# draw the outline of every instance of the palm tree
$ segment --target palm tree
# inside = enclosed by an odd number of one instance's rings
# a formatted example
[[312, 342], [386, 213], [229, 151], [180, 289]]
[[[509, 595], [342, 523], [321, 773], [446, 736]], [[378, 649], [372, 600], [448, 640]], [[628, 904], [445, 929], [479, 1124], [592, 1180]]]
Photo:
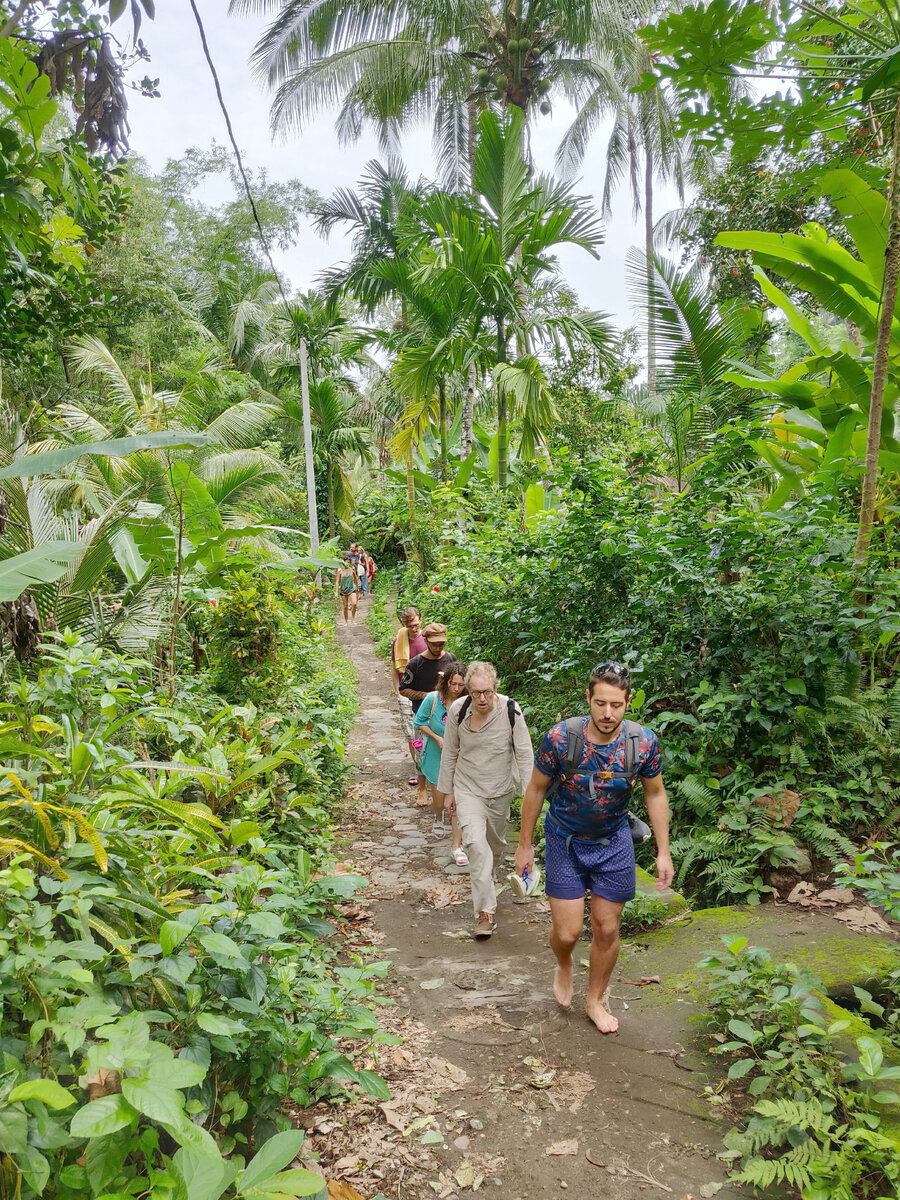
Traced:
[[366, 338], [353, 323], [340, 294], [311, 291], [294, 298], [286, 308], [283, 304], [272, 311], [267, 330], [267, 338], [256, 348], [256, 358], [266, 367], [269, 377], [277, 383], [281, 380], [293, 381], [299, 379], [300, 343], [306, 341], [310, 375], [312, 381], [341, 374], [351, 363], [360, 366], [369, 365], [365, 349]]
[[232, 0], [231, 11], [278, 11], [253, 53], [260, 75], [276, 90], [271, 117], [275, 129], [300, 128], [316, 113], [339, 103], [338, 134], [343, 141], [355, 141], [366, 124], [376, 127], [386, 151], [395, 153], [400, 132], [421, 119], [431, 120], [439, 176], [447, 187], [462, 187], [471, 177], [477, 115], [487, 107], [516, 107], [528, 118], [537, 110], [549, 114], [553, 89], [574, 95], [584, 86], [583, 57], [593, 42], [600, 8], [590, 0], [421, 0], [412, 4], [387, 0]]
[[[228, 373], [227, 363], [201, 360], [201, 370], [188, 378], [182, 391], [156, 390], [148, 376], [139, 377], [134, 386], [108, 348], [96, 338], [82, 337], [68, 347], [66, 358], [74, 377], [100, 379], [101, 389], [95, 404], [70, 400], [57, 406], [58, 424], [67, 430], [70, 441], [103, 441], [142, 433], [181, 429], [206, 433], [211, 441], [209, 451], [198, 458], [195, 471], [204, 482], [227, 478], [232, 468], [241, 479], [241, 495], [247, 507], [238, 512], [232, 487], [231, 515], [241, 524], [249, 518], [250, 509], [284, 498], [280, 488], [287, 476], [282, 464], [255, 447], [260, 429], [272, 422], [274, 397], [264, 392], [259, 399], [240, 400], [212, 417], [211, 412], [222, 399], [222, 375]], [[169, 505], [173, 497], [165, 458], [150, 452], [121, 459], [100, 460], [87, 470], [98, 473], [111, 497], [138, 483], [142, 500]]]
[[672, 262], [655, 254], [648, 260], [642, 252], [633, 247], [626, 263], [636, 305], [654, 310], [654, 353], [659, 366], [659, 391], [635, 396], [634, 406], [656, 433], [664, 448], [678, 491], [684, 490], [694, 463], [710, 451], [715, 432], [730, 420], [751, 415], [752, 402], [745, 391], [732, 382], [729, 375], [752, 333], [751, 319], [766, 323], [761, 309], [749, 314], [736, 307], [721, 312], [707, 286], [705, 275], [697, 266], [685, 272]]
[[[659, 81], [647, 89], [643, 83], [653, 71], [652, 57], [639, 32], [648, 11], [631, 13], [610, 8], [603, 39], [598, 42], [589, 69], [594, 75], [592, 86], [583, 95], [578, 113], [557, 150], [557, 162], [566, 175], [572, 175], [583, 162], [589, 144], [606, 114], [613, 114], [613, 127], [607, 144], [602, 206], [603, 216], [610, 216], [613, 195], [627, 177], [631, 189], [635, 218], [643, 211], [645, 254], [649, 262], [654, 251], [654, 181], [673, 182], [683, 203], [686, 184], [707, 157], [695, 141], [677, 129], [678, 112], [673, 93]], [[657, 365], [655, 356], [654, 307], [647, 307], [647, 387], [652, 395], [657, 388]]]
[[[326, 378], [310, 384], [309, 395], [313, 429], [313, 451], [316, 475], [326, 483], [329, 537], [335, 536], [336, 521], [349, 522], [353, 511], [353, 489], [347, 471], [352, 459], [367, 465], [372, 461], [371, 429], [365, 418], [358, 393], [343, 379]], [[298, 397], [283, 396], [276, 406], [276, 420], [286, 441], [301, 447], [303, 438], [302, 404]]]
[[252, 377], [259, 365], [255, 357], [256, 348], [262, 342], [271, 313], [279, 297], [279, 281], [273, 275], [260, 271], [253, 272], [249, 278], [226, 259], [216, 274], [202, 274], [194, 287], [194, 302], [205, 326], [226, 350], [233, 365]]
[[[446, 360], [463, 370], [474, 355], [483, 374], [491, 377], [496, 397], [498, 428], [498, 482], [503, 489], [507, 483], [510, 418], [518, 414], [522, 420], [522, 449], [532, 453], [548, 424], [557, 417], [542, 365], [533, 352], [536, 343], [589, 341], [599, 348], [609, 347], [612, 334], [602, 315], [595, 313], [545, 315], [536, 321], [526, 300], [536, 289], [552, 284], [555, 261], [552, 251], [561, 244], [579, 245], [595, 257], [603, 235], [594, 208], [567, 186], [532, 177], [520, 147], [524, 114], [513, 108], [502, 118], [488, 111], [479, 118], [479, 137], [475, 153], [473, 197], [438, 191], [411, 205], [400, 244], [416, 260], [410, 283], [426, 285], [431, 295], [458, 293], [465, 320], [457, 322], [452, 336], [415, 355], [415, 372], [439, 378], [439, 363]], [[404, 372], [403, 352], [397, 370]]]
[[259, 346], [257, 354], [278, 386], [279, 396], [270, 406], [270, 413], [290, 441], [302, 444], [303, 417], [300, 396], [300, 339], [306, 342], [310, 374], [309, 397], [313, 428], [313, 452], [315, 469], [320, 478], [324, 476], [328, 500], [329, 535], [334, 536], [336, 519], [348, 521], [352, 513], [352, 490], [345, 466], [352, 456], [367, 464], [371, 459], [371, 433], [365, 421], [357, 389], [345, 371], [352, 366], [369, 368], [371, 363], [365, 348], [367, 339], [352, 322], [340, 291], [333, 288], [330, 293], [312, 291], [295, 298], [287, 309], [276, 309], [270, 322], [267, 341]]
[[[410, 326], [427, 327], [433, 305], [420, 288], [413, 287], [410, 280], [411, 258], [399, 250], [398, 234], [404, 214], [412, 201], [425, 197], [426, 189], [421, 180], [413, 185], [401, 163], [394, 161], [385, 166], [375, 160], [366, 165], [357, 192], [342, 189], [319, 205], [314, 215], [319, 233], [329, 234], [338, 224], [350, 227], [353, 236], [351, 261], [331, 270], [321, 281], [329, 294], [344, 292], [359, 302], [368, 317], [395, 301], [399, 303], [399, 314], [391, 330], [375, 330], [373, 338], [392, 353], [411, 340]], [[395, 414], [400, 420], [405, 437], [399, 453], [406, 464], [410, 523], [414, 523], [412, 464], [412, 446], [419, 429], [419, 417], [407, 420], [407, 414], [418, 398], [407, 390], [401, 411]], [[388, 395], [396, 401], [395, 389], [380, 387], [370, 389], [370, 394]]]

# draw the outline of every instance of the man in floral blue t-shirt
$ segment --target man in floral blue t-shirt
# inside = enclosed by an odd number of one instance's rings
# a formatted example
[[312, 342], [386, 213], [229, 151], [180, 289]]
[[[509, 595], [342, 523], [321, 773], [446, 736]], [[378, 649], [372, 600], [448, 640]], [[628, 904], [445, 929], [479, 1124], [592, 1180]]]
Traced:
[[564, 775], [568, 741], [566, 722], [556, 725], [544, 736], [522, 804], [520, 837], [515, 859], [516, 873], [533, 872], [533, 832], [547, 793], [556, 779], [560, 781], [545, 819], [545, 888], [550, 901], [552, 921], [550, 944], [557, 961], [552, 993], [562, 1007], [571, 1008], [573, 996], [573, 951], [583, 927], [585, 893], [590, 889], [592, 932], [586, 1013], [602, 1033], [616, 1032], [619, 1023], [606, 1006], [605, 994], [619, 950], [619, 921], [624, 904], [635, 896], [635, 857], [628, 812], [635, 777], [641, 780], [645, 805], [657, 847], [657, 888], [669, 887], [674, 876], [668, 837], [668, 801], [662, 778], [659, 743], [654, 732], [642, 726], [633, 777], [626, 775], [626, 733], [622, 726], [631, 696], [631, 675], [622, 664], [607, 662], [593, 669], [586, 694], [591, 712], [583, 720], [583, 749], [579, 765], [569, 778]]

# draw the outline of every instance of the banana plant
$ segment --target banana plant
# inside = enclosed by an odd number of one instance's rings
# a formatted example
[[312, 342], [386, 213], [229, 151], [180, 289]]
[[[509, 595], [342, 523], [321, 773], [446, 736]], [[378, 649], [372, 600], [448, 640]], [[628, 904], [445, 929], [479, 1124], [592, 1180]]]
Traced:
[[[768, 503], [774, 509], [813, 483], [837, 479], [841, 475], [864, 474], [875, 354], [881, 316], [884, 259], [888, 238], [888, 200], [849, 169], [825, 173], [821, 186], [840, 212], [857, 252], [856, 256], [828, 236], [822, 227], [812, 222], [799, 234], [776, 234], [760, 232], [723, 232], [716, 243], [753, 254], [755, 275], [766, 298], [782, 312], [793, 330], [806, 342], [810, 353], [777, 377], [743, 364], [730, 372], [724, 378], [764, 396], [768, 405], [777, 409], [771, 419], [773, 441], [755, 443], [758, 451], [783, 479]], [[900, 388], [900, 319], [891, 322], [880, 432], [879, 467], [890, 474], [900, 473], [900, 441], [895, 409]], [[805, 314], [768, 277], [769, 268], [808, 293], [824, 309], [848, 323], [848, 335], [837, 348], [827, 344]]]

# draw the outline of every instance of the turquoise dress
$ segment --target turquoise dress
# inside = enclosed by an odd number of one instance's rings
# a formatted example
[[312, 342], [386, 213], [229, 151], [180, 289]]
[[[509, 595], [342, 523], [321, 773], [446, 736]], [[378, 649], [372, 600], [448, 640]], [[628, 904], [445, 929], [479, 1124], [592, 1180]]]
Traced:
[[420, 769], [427, 781], [433, 785], [437, 784], [441, 758], [441, 749], [434, 740], [421, 731], [421, 726], [426, 726], [441, 737], [444, 735], [447, 712], [438, 692], [434, 691], [423, 699], [414, 718], [414, 728], [422, 738], [424, 745], [420, 755]]

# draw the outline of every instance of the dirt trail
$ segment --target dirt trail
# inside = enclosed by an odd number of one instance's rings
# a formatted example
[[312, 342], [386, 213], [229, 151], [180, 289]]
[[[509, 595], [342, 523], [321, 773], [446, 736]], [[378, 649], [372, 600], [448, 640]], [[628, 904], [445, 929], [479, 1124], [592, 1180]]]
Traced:
[[[395, 1098], [388, 1104], [361, 1103], [348, 1113], [336, 1110], [342, 1126], [313, 1117], [310, 1145], [319, 1151], [328, 1178], [351, 1184], [367, 1200], [380, 1193], [392, 1198], [467, 1197], [475, 1184], [484, 1195], [529, 1200], [571, 1190], [574, 1195], [629, 1200], [651, 1195], [732, 1200], [745, 1193], [725, 1183], [723, 1165], [715, 1158], [723, 1133], [702, 1093], [708, 1078], [703, 1056], [689, 1046], [691, 1005], [673, 989], [629, 986], [628, 954], [623, 954], [612, 985], [612, 1001], [621, 1023], [619, 1035], [602, 1037], [581, 1013], [586, 971], [578, 969], [575, 1009], [565, 1015], [549, 997], [552, 957], [547, 946], [549, 917], [546, 902], [514, 901], [507, 889], [499, 898], [498, 931], [488, 943], [470, 940], [472, 914], [466, 870], [452, 863], [448, 844], [430, 836], [430, 810], [417, 810], [389, 675], [362, 621], [372, 599], [360, 604], [359, 625], [338, 630], [340, 643], [357, 668], [361, 709], [348, 746], [354, 771], [347, 857], [371, 882], [354, 914], [393, 962], [386, 986], [398, 1007], [384, 1010], [385, 1025], [405, 1040], [381, 1051], [376, 1069], [385, 1074]], [[634, 946], [641, 974], [654, 974], [652, 956]], [[587, 940], [575, 955], [586, 964]]]

